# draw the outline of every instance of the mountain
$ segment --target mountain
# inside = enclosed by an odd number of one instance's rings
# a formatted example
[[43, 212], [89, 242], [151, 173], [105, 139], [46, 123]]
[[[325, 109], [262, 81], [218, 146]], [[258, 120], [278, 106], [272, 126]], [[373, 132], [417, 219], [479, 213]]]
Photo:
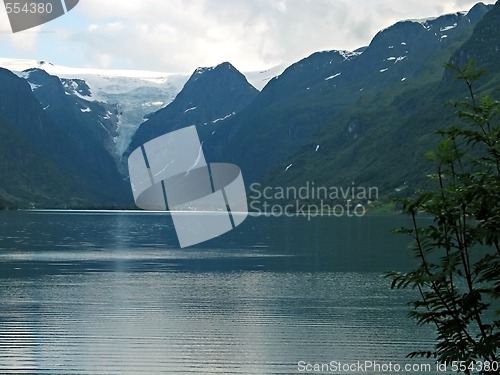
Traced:
[[[44, 62], [0, 60], [0, 66], [8, 66], [17, 76], [6, 70], [0, 70], [0, 146], [0, 206], [100, 206], [112, 204], [131, 205], [130, 190], [120, 158], [149, 139], [185, 126], [196, 124], [208, 160], [235, 163], [241, 167], [247, 187], [255, 182], [270, 186], [299, 187], [311, 182], [318, 186], [376, 186], [383, 197], [408, 192], [420, 187], [431, 169], [421, 156], [438, 141], [434, 131], [455, 121], [453, 109], [442, 105], [449, 100], [463, 99], [468, 93], [442, 65], [449, 62], [461, 65], [472, 58], [489, 71], [477, 84], [478, 92], [500, 94], [499, 45], [499, 3], [489, 6], [479, 3], [470, 10], [431, 19], [402, 21], [378, 33], [369, 45], [352, 52], [332, 50], [315, 53], [287, 67], [277, 67], [267, 71], [241, 74], [229, 62], [210, 68], [199, 68], [191, 75], [173, 75], [151, 72], [101, 71], [63, 68]], [[37, 163], [48, 172], [44, 177], [36, 167]], [[37, 180], [37, 187], [29, 188]]]
[[[23, 73], [24, 78], [29, 82], [33, 92], [52, 125], [64, 134], [67, 138], [73, 142], [71, 153], [82, 165], [81, 174], [85, 177], [87, 186], [98, 195], [112, 202], [116, 200], [123, 202], [127, 200], [128, 190], [123, 175], [119, 173], [121, 164], [115, 149], [115, 139], [118, 135], [118, 110], [115, 105], [111, 105], [101, 102], [88, 100], [91, 93], [89, 88], [84, 82], [72, 81], [79, 86], [73, 86], [74, 93], [69, 93], [65, 88], [60, 78], [51, 75], [40, 69], [31, 69]], [[108, 194], [108, 188], [112, 193]], [[60, 158], [61, 154], [55, 157]]]
[[29, 84], [9, 71], [0, 68], [0, 130], [0, 207], [33, 207], [42, 206], [49, 207], [82, 206], [91, 205], [96, 203], [91, 194], [80, 186], [80, 180], [67, 173], [48, 156], [62, 149], [67, 151], [67, 147], [71, 147], [62, 133], [53, 129], [49, 119], [45, 114], [40, 104], [33, 95]]
[[27, 207], [31, 208], [44, 207], [89, 207], [97, 204], [91, 195], [81, 189], [77, 180], [66, 173], [29, 142], [15, 129], [0, 120], [0, 178], [0, 209]]
[[60, 79], [66, 92], [70, 95], [92, 102], [102, 103], [112, 107], [112, 115], [116, 112], [117, 122], [116, 134], [114, 134], [115, 149], [113, 153], [117, 156], [123, 154], [139, 125], [143, 120], [144, 116], [161, 108], [173, 100], [189, 77], [189, 74], [176, 74], [157, 72], [71, 68], [57, 65], [44, 61], [7, 59], [1, 57], [0, 66], [10, 70], [23, 77], [25, 71], [36, 69], [42, 70]]
[[[88, 100], [91, 94], [90, 89], [84, 81], [73, 80], [72, 93], [67, 91], [68, 82], [39, 69], [30, 69], [21, 74], [29, 82], [35, 96], [54, 125], [78, 143], [81, 152], [86, 151], [89, 157], [98, 157], [108, 159], [116, 156], [114, 139], [118, 136], [118, 110], [115, 105], [111, 105], [101, 102]], [[102, 151], [102, 145], [109, 155], [99, 155]]]
[[258, 94], [258, 90], [248, 83], [247, 78], [229, 63], [225, 62], [215, 67], [199, 68], [194, 72], [174, 101], [164, 108], [148, 116], [146, 121], [140, 126], [133, 138], [129, 148], [129, 152], [155, 137], [187, 126], [194, 125], [205, 127], [218, 123], [235, 115], [251, 103]]
[[[314, 54], [292, 65], [281, 75], [273, 79], [247, 108], [238, 114], [207, 129], [199, 128], [209, 160], [223, 160], [237, 164], [242, 168], [246, 183], [259, 182], [281, 186], [302, 185], [308, 180], [336, 186], [350, 186], [352, 182], [380, 186], [381, 190], [390, 191], [411, 180], [417, 183], [422, 177], [415, 178], [422, 165], [414, 161], [420, 157], [422, 148], [418, 138], [412, 138], [402, 126], [412, 114], [424, 115], [421, 105], [425, 107], [435, 86], [439, 86], [444, 71], [443, 64], [449, 61], [454, 52], [470, 38], [477, 23], [493, 7], [479, 4], [467, 12], [445, 15], [434, 19], [402, 21], [378, 33], [367, 47], [354, 52], [330, 51]], [[435, 127], [426, 126], [424, 132], [432, 132]]]
[[[8, 164], [15, 165], [19, 162], [13, 155], [20, 155], [24, 153], [31, 158], [33, 153], [43, 155], [41, 166], [50, 161], [51, 166], [47, 171], [55, 171], [56, 175], [63, 174], [73, 181], [54, 190], [52, 199], [43, 199], [44, 204], [57, 204], [61, 201], [58, 196], [70, 186], [74, 187], [73, 196], [84, 197], [95, 205], [104, 205], [123, 204], [131, 200], [129, 189], [123, 176], [119, 173], [114, 160], [98, 140], [103, 134], [95, 134], [96, 127], [89, 123], [85, 123], [85, 113], [81, 109], [82, 102], [76, 102], [68, 97], [62, 87], [60, 80], [42, 71], [31, 71], [26, 73], [28, 77], [23, 79], [4, 69], [1, 69], [0, 82], [2, 89], [0, 95], [0, 120], [3, 124], [6, 134], [11, 139], [3, 152], [12, 157], [5, 156], [2, 168], [10, 168]], [[38, 183], [43, 190], [47, 186], [53, 186], [52, 175], [46, 174]], [[30, 171], [40, 173], [29, 166], [28, 170], [18, 171], [21, 175]], [[22, 137], [22, 142], [14, 142], [18, 137]], [[26, 196], [21, 193], [20, 202]], [[4, 184], [9, 183], [5, 179]], [[75, 201], [71, 199], [66, 202]]]
[[[469, 95], [465, 83], [454, 80], [454, 74], [444, 70], [441, 64], [445, 62], [462, 65], [470, 59], [475, 59], [480, 67], [486, 68], [486, 75], [476, 86], [477, 93], [488, 93], [500, 97], [500, 70], [498, 64], [500, 57], [499, 49], [494, 46], [498, 44], [499, 26], [500, 2], [492, 7], [478, 4], [467, 14], [450, 15], [426, 21], [422, 24], [434, 38], [440, 35], [432, 30], [441, 30], [452, 44], [440, 49], [436, 48], [432, 59], [428, 53], [420, 64], [413, 63], [409, 52], [407, 60], [414, 68], [403, 72], [405, 79], [398, 86], [395, 75], [393, 83], [384, 79], [379, 87], [372, 87], [369, 95], [365, 86], [364, 94], [346, 108], [336, 112], [335, 117], [325, 122], [321, 134], [308, 142], [304, 142], [301, 149], [269, 170], [262, 178], [263, 183], [273, 186], [302, 186], [308, 181], [313, 181], [319, 186], [376, 186], [384, 197], [409, 193], [425, 184], [427, 174], [434, 172], [423, 156], [440, 139], [434, 134], [437, 130], [452, 124], [457, 120], [453, 108], [445, 105], [448, 101], [463, 100]], [[395, 35], [410, 26], [404, 21], [380, 33], [359, 59], [382, 40], [387, 38], [389, 46], [396, 46]], [[419, 54], [424, 52], [422, 46], [418, 45]], [[424, 50], [432, 52], [432, 44]], [[419, 71], [412, 70], [417, 66], [421, 67]]]
[[[0, 114], [1, 132], [5, 137], [2, 147], [2, 169], [0, 173], [0, 207], [86, 207], [131, 206], [133, 202], [125, 168], [120, 157], [145, 116], [169, 103], [179, 92], [190, 76], [182, 74], [164, 74], [153, 72], [131, 71], [109, 71], [60, 67], [44, 61], [0, 59], [0, 65], [10, 67], [18, 77], [4, 69], [4, 80], [0, 82], [1, 87], [0, 104], [3, 110]], [[278, 74], [283, 68], [277, 67], [267, 71], [248, 73], [260, 88], [266, 83], [272, 74]], [[36, 161], [40, 167], [51, 173], [40, 179]], [[38, 181], [39, 186], [30, 188], [31, 183], [25, 181]], [[23, 160], [17, 159], [24, 151], [26, 155]], [[24, 168], [16, 168], [20, 161]], [[253, 88], [249, 88], [253, 94], [257, 91]]]
[[[500, 77], [494, 75], [500, 71], [500, 40], [498, 36], [500, 33], [500, 5], [497, 3], [491, 11], [487, 13], [481, 21], [477, 25], [472, 36], [461, 46], [453, 54], [450, 60], [450, 63], [457, 66], [464, 66], [469, 60], [474, 60], [478, 66], [485, 69], [487, 73], [483, 79], [490, 80], [493, 88], [498, 88], [498, 85], [492, 84], [500, 79]], [[449, 74], [444, 78], [453, 78]]]
[[[115, 142], [116, 155], [121, 156], [127, 148], [133, 135], [144, 120], [145, 115], [153, 113], [169, 104], [181, 90], [190, 77], [190, 73], [171, 73], [146, 71], [73, 68], [56, 65], [45, 61], [14, 59], [0, 58], [0, 66], [12, 71], [21, 76], [23, 71], [34, 69], [41, 69], [52, 75], [60, 78], [67, 94], [77, 96], [82, 95], [85, 100], [108, 104], [116, 108], [118, 121]], [[251, 84], [260, 90], [267, 84], [270, 79], [282, 73], [287, 66], [283, 64], [267, 70], [244, 73]]]

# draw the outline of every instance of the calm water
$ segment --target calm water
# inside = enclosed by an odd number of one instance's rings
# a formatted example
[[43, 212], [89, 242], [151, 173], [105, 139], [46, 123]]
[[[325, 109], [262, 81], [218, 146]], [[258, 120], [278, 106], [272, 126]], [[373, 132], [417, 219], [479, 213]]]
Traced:
[[390, 291], [388, 281], [380, 276], [383, 271], [409, 268], [413, 264], [406, 251], [408, 239], [388, 234], [389, 229], [405, 224], [402, 217], [326, 218], [308, 221], [304, 218], [250, 218], [233, 232], [197, 247], [180, 250], [168, 217], [157, 214], [119, 213], [1, 212], [0, 217], [0, 374], [299, 374], [298, 361], [310, 363], [370, 361], [406, 363], [405, 355], [412, 350], [431, 348], [430, 331], [418, 327], [408, 319], [406, 303], [413, 294], [406, 291]]

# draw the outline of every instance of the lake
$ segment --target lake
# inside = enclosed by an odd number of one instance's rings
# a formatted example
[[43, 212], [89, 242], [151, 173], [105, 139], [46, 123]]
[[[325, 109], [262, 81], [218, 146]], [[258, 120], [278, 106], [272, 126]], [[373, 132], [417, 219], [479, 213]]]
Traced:
[[[375, 360], [379, 365], [421, 363], [404, 357], [412, 350], [433, 348], [432, 331], [426, 327], [419, 327], [407, 317], [407, 303], [414, 295], [413, 291], [390, 291], [390, 281], [380, 276], [384, 271], [408, 269], [414, 264], [407, 251], [408, 238], [390, 234], [389, 230], [409, 223], [403, 216], [368, 216], [360, 218], [284, 218], [250, 217], [231, 233], [192, 248], [179, 249], [171, 220], [166, 214], [127, 212], [0, 212], [0, 374], [93, 374], [289, 374], [312, 373], [313, 366], [335, 361], [346, 364]], [[323, 367], [323, 373], [360, 373], [331, 368]], [[391, 373], [385, 368], [377, 368], [362, 373]]]

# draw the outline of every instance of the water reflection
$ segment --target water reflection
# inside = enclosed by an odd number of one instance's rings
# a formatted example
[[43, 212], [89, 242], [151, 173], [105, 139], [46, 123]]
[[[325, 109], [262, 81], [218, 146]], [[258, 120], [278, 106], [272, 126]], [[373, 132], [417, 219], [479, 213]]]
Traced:
[[380, 271], [408, 266], [412, 260], [398, 255], [404, 252], [404, 240], [386, 237], [382, 232], [397, 224], [392, 218], [352, 222], [315, 222], [250, 218], [235, 232], [194, 249], [178, 250], [167, 223], [158, 224], [158, 215], [104, 214], [63, 214], [1, 213], [0, 221], [0, 374], [164, 374], [201, 373], [284, 374], [297, 373], [297, 361], [316, 362], [370, 360], [404, 362], [406, 353], [413, 350], [416, 342], [427, 346], [428, 333], [417, 329], [406, 317], [406, 304], [411, 292], [390, 291], [386, 280], [380, 277]]

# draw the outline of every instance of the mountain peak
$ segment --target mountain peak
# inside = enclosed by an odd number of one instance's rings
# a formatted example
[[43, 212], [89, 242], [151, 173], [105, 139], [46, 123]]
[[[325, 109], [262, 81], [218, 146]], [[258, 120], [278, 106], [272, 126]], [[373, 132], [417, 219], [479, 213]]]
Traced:
[[216, 70], [236, 70], [236, 69], [231, 63], [227, 62], [224, 62], [219, 64], [213, 69]]
[[198, 75], [203, 74], [209, 72], [215, 68], [213, 67], [199, 67], [194, 71], [193, 75]]
[[451, 21], [464, 22], [475, 24], [494, 6], [492, 5], [486, 5], [481, 2], [476, 4], [468, 11], [457, 12], [434, 17], [415, 19], [408, 19], [400, 21], [378, 32], [372, 42], [376, 40], [381, 35], [401, 29], [424, 30], [430, 32], [439, 34], [439, 32], [448, 31], [456, 27], [454, 23], [448, 25]]
[[258, 92], [247, 80], [244, 75], [228, 62], [224, 62], [214, 67], [197, 68], [184, 86], [182, 90], [170, 104], [149, 116], [146, 122], [142, 123], [132, 141], [129, 152], [141, 144], [159, 135], [191, 125], [201, 126], [214, 124], [229, 118], [246, 107], [257, 96]]
[[215, 66], [207, 67], [199, 67], [195, 70], [193, 74], [197, 74], [204, 73], [212, 71], [228, 69], [235, 69], [233, 65], [231, 63], [227, 62], [223, 62]]
[[491, 6], [488, 6], [481, 2], [479, 2], [473, 6], [467, 14], [468, 18], [471, 19], [472, 22], [476, 23], [483, 18], [483, 17], [491, 8]]
[[[470, 17], [480, 17], [482, 11], [486, 13], [478, 22], [473, 33], [470, 37], [460, 48], [455, 51], [450, 60], [451, 65], [463, 66], [469, 61], [474, 60], [479, 68], [485, 68], [490, 74], [498, 71], [500, 67], [499, 59], [500, 55], [500, 44], [498, 40], [498, 34], [500, 31], [500, 1], [492, 6], [486, 6], [482, 3], [478, 4], [469, 12], [474, 14]], [[445, 74], [444, 81], [450, 81], [454, 75], [450, 71]]]
[[232, 74], [246, 80], [245, 76], [236, 69], [231, 63], [227, 62], [222, 63], [212, 67], [199, 67], [195, 70], [190, 78], [186, 84], [187, 84], [191, 81], [195, 81], [199, 79], [199, 78], [208, 74], [210, 75], [217, 75], [221, 77], [226, 74]]

